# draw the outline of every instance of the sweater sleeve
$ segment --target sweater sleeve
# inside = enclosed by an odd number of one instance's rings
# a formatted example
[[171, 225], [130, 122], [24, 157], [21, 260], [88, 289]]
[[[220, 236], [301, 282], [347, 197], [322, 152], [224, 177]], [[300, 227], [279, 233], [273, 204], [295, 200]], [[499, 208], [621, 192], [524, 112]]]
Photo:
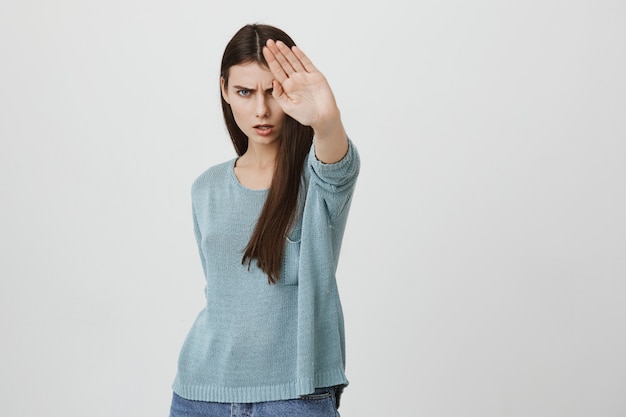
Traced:
[[308, 164], [311, 171], [311, 186], [316, 187], [322, 196], [328, 208], [331, 220], [340, 215], [351, 199], [356, 181], [360, 168], [360, 160], [358, 152], [353, 142], [349, 139], [349, 145], [347, 153], [339, 162], [328, 164], [319, 161], [315, 155], [315, 140], [308, 157]]
[[204, 274], [206, 275], [206, 266], [205, 257], [203, 253], [201, 245], [202, 239], [200, 228], [198, 223], [198, 219], [197, 217], [195, 204], [193, 200], [193, 195], [192, 198], [192, 206], [193, 228], [195, 237], [197, 245]]

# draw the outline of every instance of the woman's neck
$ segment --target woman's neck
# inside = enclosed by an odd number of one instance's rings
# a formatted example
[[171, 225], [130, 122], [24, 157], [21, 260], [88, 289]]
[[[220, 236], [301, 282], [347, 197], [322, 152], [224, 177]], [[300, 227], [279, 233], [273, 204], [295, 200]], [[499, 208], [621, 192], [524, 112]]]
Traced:
[[274, 172], [277, 153], [277, 146], [253, 146], [248, 147], [246, 153], [236, 160], [236, 164], [234, 168], [235, 174], [241, 185], [248, 188], [257, 190], [270, 188]]
[[237, 163], [238, 166], [244, 166], [251, 169], [258, 169], [262, 170], [273, 169], [275, 165], [278, 148], [278, 144], [265, 145], [261, 145], [250, 143], [247, 150], [239, 159]]

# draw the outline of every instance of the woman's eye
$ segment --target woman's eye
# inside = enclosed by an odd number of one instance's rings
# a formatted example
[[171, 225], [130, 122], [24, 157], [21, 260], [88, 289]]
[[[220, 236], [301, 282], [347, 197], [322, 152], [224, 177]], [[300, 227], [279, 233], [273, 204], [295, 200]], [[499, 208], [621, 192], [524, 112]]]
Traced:
[[245, 97], [249, 95], [250, 93], [250, 91], [245, 89], [240, 89], [242, 90], [238, 90], [237, 92], [240, 96]]

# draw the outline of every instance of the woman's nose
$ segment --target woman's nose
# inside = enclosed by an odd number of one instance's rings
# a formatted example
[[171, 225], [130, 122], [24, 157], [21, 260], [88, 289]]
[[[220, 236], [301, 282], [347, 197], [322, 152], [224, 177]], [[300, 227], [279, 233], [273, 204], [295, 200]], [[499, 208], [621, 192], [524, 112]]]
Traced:
[[256, 117], [267, 117], [269, 114], [269, 106], [267, 100], [268, 102], [269, 97], [265, 94], [261, 94], [257, 96], [257, 100]]

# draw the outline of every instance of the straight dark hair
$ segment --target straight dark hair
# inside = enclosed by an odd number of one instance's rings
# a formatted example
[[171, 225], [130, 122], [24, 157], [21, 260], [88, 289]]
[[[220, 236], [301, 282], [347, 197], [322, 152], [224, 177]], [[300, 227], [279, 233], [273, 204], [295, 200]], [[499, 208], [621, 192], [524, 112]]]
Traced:
[[[250, 266], [251, 262], [255, 259], [260, 269], [267, 274], [269, 283], [274, 284], [279, 281], [287, 234], [295, 220], [304, 161], [310, 149], [313, 138], [313, 129], [298, 122], [286, 114], [279, 140], [279, 146], [275, 169], [267, 198], [250, 239], [243, 253], [242, 264]], [[273, 26], [258, 24], [250, 24], [241, 28], [227, 44], [221, 61], [221, 74], [226, 88], [228, 85], [229, 71], [232, 66], [254, 62], [265, 67], [269, 67], [261, 51], [268, 39], [279, 40], [291, 48], [296, 44], [285, 32]], [[248, 138], [236, 123], [230, 106], [220, 94], [224, 120], [236, 152], [241, 157], [248, 149]]]

